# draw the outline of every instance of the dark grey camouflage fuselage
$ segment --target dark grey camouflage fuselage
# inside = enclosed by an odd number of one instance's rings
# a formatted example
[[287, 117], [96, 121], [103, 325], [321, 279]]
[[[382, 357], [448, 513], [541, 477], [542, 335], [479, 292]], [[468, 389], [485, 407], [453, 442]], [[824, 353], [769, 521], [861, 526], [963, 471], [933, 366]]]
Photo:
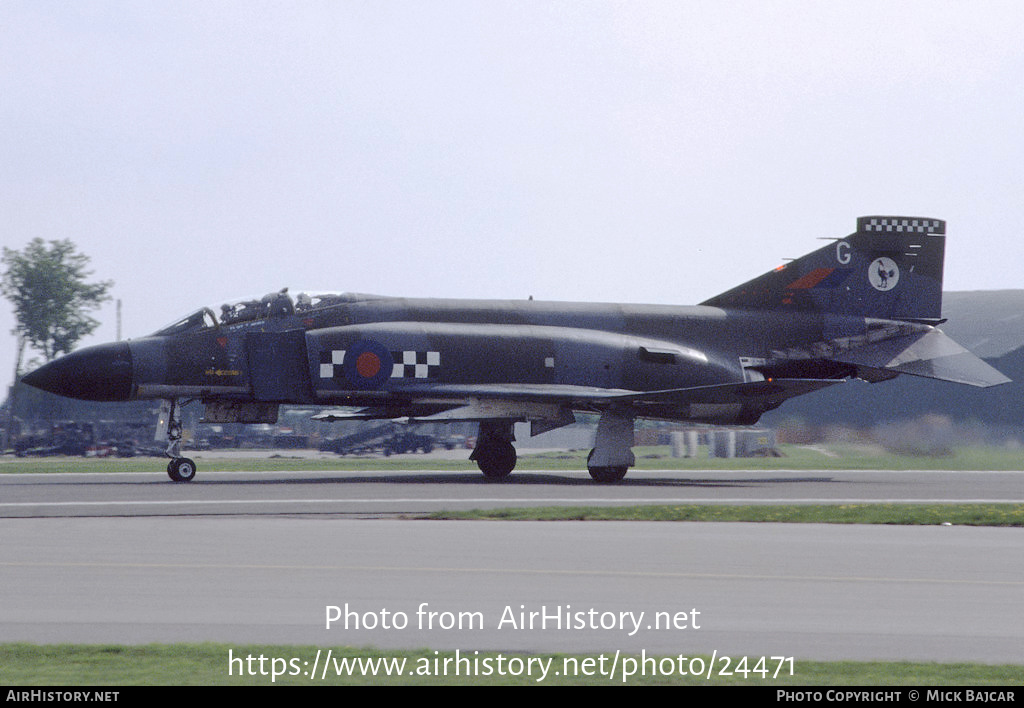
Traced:
[[902, 217], [861, 217], [857, 232], [694, 307], [501, 300], [497, 301], [398, 298], [369, 295], [299, 295], [294, 301], [284, 290], [261, 299], [222, 308], [221, 318], [204, 309], [147, 338], [81, 350], [31, 373], [24, 381], [55, 393], [99, 400], [125, 400], [130, 398], [199, 399], [206, 403], [208, 420], [255, 422], [275, 420], [278, 404], [316, 404], [346, 407], [335, 419], [396, 418], [481, 421], [481, 439], [500, 460], [487, 465], [504, 469], [512, 421], [530, 421], [538, 431], [572, 422], [572, 410], [602, 414], [595, 451], [604, 469], [624, 470], [633, 458], [613, 452], [629, 445], [626, 424], [639, 417], [719, 423], [750, 423], [788, 398], [856, 377], [874, 382], [905, 373], [986, 387], [1008, 380], [934, 328], [940, 321], [945, 224], [939, 220]]

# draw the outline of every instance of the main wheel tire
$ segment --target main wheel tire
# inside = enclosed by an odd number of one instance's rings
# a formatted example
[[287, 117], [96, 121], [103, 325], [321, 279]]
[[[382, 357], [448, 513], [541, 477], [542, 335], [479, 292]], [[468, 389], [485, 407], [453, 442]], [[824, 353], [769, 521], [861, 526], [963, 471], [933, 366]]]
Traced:
[[611, 467], [589, 467], [588, 470], [592, 478], [598, 483], [609, 484], [621, 481], [626, 475], [628, 471], [628, 467], [624, 466], [613, 466]]
[[514, 446], [508, 442], [498, 442], [489, 445], [479, 450], [475, 459], [479, 468], [486, 478], [492, 480], [500, 480], [508, 477], [516, 465], [517, 457]]
[[175, 458], [170, 461], [167, 468], [168, 475], [172, 481], [179, 482], [189, 482], [194, 479], [197, 470], [195, 462], [191, 459], [182, 457], [183, 458]]
[[587, 456], [588, 470], [591, 476], [596, 482], [604, 484], [611, 484], [621, 481], [626, 475], [628, 471], [628, 466], [608, 466], [596, 467], [589, 464], [595, 452], [593, 448]]

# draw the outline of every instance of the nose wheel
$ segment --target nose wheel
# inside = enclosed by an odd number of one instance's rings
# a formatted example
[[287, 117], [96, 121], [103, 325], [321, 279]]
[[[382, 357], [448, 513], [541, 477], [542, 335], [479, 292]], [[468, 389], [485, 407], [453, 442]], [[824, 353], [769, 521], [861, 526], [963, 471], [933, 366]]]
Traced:
[[171, 480], [177, 482], [188, 482], [195, 478], [196, 471], [196, 467], [195, 463], [191, 458], [179, 457], [170, 460], [167, 466], [167, 473]]
[[171, 398], [167, 426], [167, 436], [168, 442], [166, 453], [171, 459], [167, 466], [167, 472], [170, 479], [175, 482], [188, 482], [193, 480], [196, 474], [197, 468], [195, 463], [192, 459], [181, 456], [180, 447], [183, 429], [176, 401]]

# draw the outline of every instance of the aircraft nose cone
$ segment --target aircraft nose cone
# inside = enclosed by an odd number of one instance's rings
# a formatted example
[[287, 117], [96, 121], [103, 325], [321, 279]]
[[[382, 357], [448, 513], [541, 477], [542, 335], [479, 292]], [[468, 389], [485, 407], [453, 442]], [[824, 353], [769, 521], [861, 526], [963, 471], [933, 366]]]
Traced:
[[130, 349], [127, 343], [119, 342], [89, 347], [71, 353], [53, 361], [28, 374], [21, 379], [24, 383], [51, 393], [77, 399], [100, 401], [114, 401], [127, 400], [131, 397], [133, 369]]

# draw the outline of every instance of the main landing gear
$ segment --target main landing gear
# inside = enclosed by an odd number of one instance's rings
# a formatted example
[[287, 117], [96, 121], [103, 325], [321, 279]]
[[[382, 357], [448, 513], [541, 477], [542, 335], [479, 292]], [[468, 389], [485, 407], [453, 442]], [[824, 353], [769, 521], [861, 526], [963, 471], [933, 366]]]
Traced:
[[514, 437], [513, 423], [510, 421], [480, 422], [477, 443], [469, 459], [476, 461], [481, 471], [487, 479], [496, 481], [504, 479], [510, 475], [516, 464], [517, 458], [516, 450], [512, 444]]
[[634, 423], [632, 417], [605, 412], [600, 418], [595, 439], [595, 446], [588, 456], [587, 464], [590, 475], [597, 483], [608, 484], [619, 482], [625, 477], [630, 466], [635, 465], [635, 458], [631, 450], [634, 440]]
[[595, 466], [591, 464], [595, 454], [595, 449], [592, 449], [588, 456], [588, 470], [594, 481], [603, 484], [612, 484], [620, 481], [626, 476], [628, 469], [628, 465]]
[[[600, 418], [595, 439], [595, 444], [587, 459], [587, 467], [591, 476], [597, 483], [610, 484], [620, 482], [635, 463], [635, 458], [631, 450], [634, 440], [634, 422], [631, 416], [605, 412]], [[477, 444], [471, 456], [487, 479], [497, 481], [507, 478], [515, 467], [517, 459], [516, 450], [512, 444], [515, 439], [512, 421], [486, 421], [480, 423]]]
[[167, 472], [170, 479], [175, 482], [188, 482], [193, 480], [196, 474], [197, 468], [195, 463], [192, 459], [181, 456], [180, 451], [180, 445], [182, 437], [182, 425], [176, 400], [171, 399], [166, 431], [168, 442], [166, 453], [171, 459], [167, 466]]

